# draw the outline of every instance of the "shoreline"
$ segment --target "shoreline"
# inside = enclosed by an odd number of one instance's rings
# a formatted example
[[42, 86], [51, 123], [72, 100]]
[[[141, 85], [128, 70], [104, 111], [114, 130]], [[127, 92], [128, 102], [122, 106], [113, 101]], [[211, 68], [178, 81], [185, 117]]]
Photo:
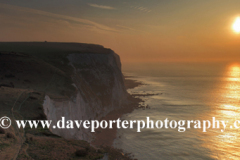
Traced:
[[[0, 99], [1, 106], [0, 111], [2, 117], [6, 116], [13, 120], [57, 120], [63, 116], [67, 119], [76, 116], [80, 117], [84, 114], [88, 118], [94, 116], [94, 112], [102, 108], [101, 106], [107, 102], [115, 102], [122, 98], [123, 94], [127, 97], [120, 109], [113, 111], [106, 116], [105, 119], [115, 119], [120, 117], [124, 114], [132, 112], [136, 108], [141, 100], [133, 97], [129, 94], [125, 93], [125, 89], [133, 88], [141, 84], [133, 80], [125, 79], [118, 65], [121, 63], [117, 55], [113, 52], [108, 53], [109, 49], [98, 50], [99, 54], [92, 55], [91, 49], [96, 50], [95, 45], [81, 44], [67, 45], [51, 45], [54, 43], [41, 43], [41, 45], [30, 45], [30, 49], [25, 50], [29, 44], [27, 43], [5, 43], [6, 50], [4, 50], [4, 54], [0, 53], [2, 65], [0, 88], [1, 92]], [[83, 136], [82, 141], [70, 135], [77, 132], [81, 134], [81, 129], [69, 132], [65, 135], [60, 129], [53, 133], [50, 128], [42, 126], [30, 128], [28, 126], [23, 129], [18, 127], [14, 124], [6, 130], [0, 130], [0, 139], [2, 142], [0, 148], [3, 159], [32, 159], [36, 157], [39, 159], [70, 159], [98, 159], [106, 157], [111, 160], [120, 159], [133, 159], [125, 153], [124, 155], [122, 150], [113, 148], [112, 145], [117, 136], [117, 129], [107, 130], [99, 130], [94, 146], [86, 140], [89, 140]], [[84, 101], [80, 108], [74, 107], [72, 103], [77, 104], [71, 97], [75, 96], [81, 88], [80, 102]], [[76, 59], [76, 68], [85, 69], [88, 72], [74, 72], [75, 67], [67, 64], [70, 61], [74, 63]], [[106, 78], [115, 79], [114, 85], [106, 86], [105, 83]], [[107, 70], [101, 69], [96, 62], [105, 62], [107, 60], [106, 64]], [[46, 96], [50, 97], [50, 102], [46, 110]], [[115, 59], [116, 65], [111, 64], [108, 58]], [[90, 58], [94, 61], [85, 64], [85, 60]], [[92, 76], [96, 72], [101, 73], [99, 77]], [[89, 106], [93, 113], [85, 111]], [[84, 53], [80, 57], [81, 61], [78, 61], [78, 54]], [[71, 60], [66, 56], [72, 54]], [[107, 113], [103, 110], [101, 114], [105, 115]], [[110, 104], [105, 107], [110, 110]], [[109, 69], [116, 73], [109, 72], [108, 69]], [[14, 50], [8, 48], [10, 45]], [[113, 91], [108, 93], [107, 89]], [[75, 50], [73, 55], [71, 50]], [[71, 85], [76, 82], [76, 86]], [[84, 82], [89, 80], [89, 83]], [[95, 85], [96, 81], [99, 84]], [[98, 95], [103, 96], [99, 98]], [[39, 50], [39, 52], [34, 51]]]
[[[117, 138], [117, 129], [116, 125], [117, 124], [113, 125], [113, 129], [108, 129], [110, 128], [105, 129], [101, 129], [101, 128], [96, 129], [95, 136], [96, 137], [91, 143], [91, 145], [98, 147], [99, 146], [111, 146], [112, 148], [114, 140]], [[121, 108], [113, 111], [109, 113], [103, 118], [100, 120], [112, 120], [120, 118], [125, 114], [130, 113], [136, 109], [139, 108], [139, 103], [142, 102], [142, 99], [134, 97], [133, 95], [129, 94], [128, 95], [128, 101], [130, 102]], [[132, 89], [139, 86], [144, 85], [144, 84], [136, 80], [130, 79], [132, 76], [124, 76], [124, 84], [126, 88], [126, 90], [128, 89]]]

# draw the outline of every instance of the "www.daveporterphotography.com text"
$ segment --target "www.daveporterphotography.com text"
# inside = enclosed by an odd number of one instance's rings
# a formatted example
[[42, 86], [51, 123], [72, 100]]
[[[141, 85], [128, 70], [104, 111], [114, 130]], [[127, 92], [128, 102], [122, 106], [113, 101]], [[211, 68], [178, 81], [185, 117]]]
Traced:
[[[25, 127], [36, 128], [40, 127], [44, 128], [61, 129], [72, 129], [76, 128], [89, 129], [94, 133], [97, 128], [108, 129], [113, 129], [115, 125], [117, 129], [132, 129], [136, 128], [136, 132], [140, 132], [144, 129], [177, 129], [178, 132], [184, 132], [188, 129], [201, 129], [203, 132], [207, 132], [208, 129], [220, 129], [222, 133], [227, 127], [231, 129], [232, 128], [238, 129], [240, 126], [240, 121], [236, 120], [233, 124], [228, 124], [228, 121], [218, 120], [214, 117], [210, 120], [171, 120], [167, 118], [163, 120], [152, 120], [149, 116], [144, 120], [122, 120], [119, 118], [115, 120], [100, 120], [102, 121], [94, 120], [67, 120], [63, 116], [56, 124], [52, 124], [52, 120], [15, 120], [16, 124], [18, 128], [27, 128]], [[5, 116], [0, 119], [0, 128], [6, 129], [10, 127], [12, 123], [11, 124], [11, 119]]]

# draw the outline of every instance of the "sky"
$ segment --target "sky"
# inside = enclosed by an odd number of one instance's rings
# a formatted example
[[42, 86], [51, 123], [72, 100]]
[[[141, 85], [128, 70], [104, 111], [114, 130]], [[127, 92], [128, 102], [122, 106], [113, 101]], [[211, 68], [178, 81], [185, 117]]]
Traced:
[[160, 62], [191, 61], [195, 62], [206, 61], [240, 61], [240, 34], [235, 33], [232, 29], [233, 23], [240, 14], [240, 0], [234, 0], [229, 1], [223, 0], [126, 0], [43, 0], [39, 1], [35, 0], [13, 0], [9, 1], [5, 0], [0, 0], [0, 41], [43, 41], [66, 42], [75, 42], [100, 44], [107, 48], [110, 48], [120, 55], [122, 62]]

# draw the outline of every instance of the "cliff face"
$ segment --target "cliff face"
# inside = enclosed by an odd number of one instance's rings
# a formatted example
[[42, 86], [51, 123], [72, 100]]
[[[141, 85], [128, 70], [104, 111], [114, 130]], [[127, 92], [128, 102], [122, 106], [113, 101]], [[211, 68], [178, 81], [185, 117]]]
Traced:
[[[119, 56], [111, 50], [98, 45], [73, 43], [60, 43], [18, 42], [0, 42], [0, 117], [6, 116], [13, 120], [39, 120], [48, 119], [54, 121], [51, 123], [55, 126], [57, 121], [64, 117], [68, 120], [99, 120], [104, 116], [113, 110], [120, 108], [125, 103], [127, 103], [127, 94], [124, 85]], [[53, 129], [33, 128], [19, 129], [14, 122], [8, 130], [4, 130], [5, 134], [0, 129], [0, 139], [3, 143], [1, 147], [1, 156], [7, 159], [21, 159], [24, 157], [30, 159], [37, 157], [42, 157], [39, 159], [51, 159], [52, 155], [56, 155], [57, 159], [67, 159], [78, 158], [75, 153], [79, 149], [85, 148], [88, 152], [87, 159], [99, 159], [99, 156], [103, 157], [103, 153], [96, 153], [96, 149], [91, 147], [87, 142], [81, 140], [91, 141], [94, 137], [88, 130], [82, 128], [78, 129], [74, 126], [77, 129]], [[113, 152], [114, 155], [118, 154], [123, 158], [122, 152]], [[11, 134], [11, 137], [6, 138], [7, 134]], [[77, 140], [66, 140], [65, 138], [70, 139], [79, 139]], [[62, 139], [54, 134], [64, 137]], [[113, 149], [109, 149], [110, 154]], [[51, 147], [54, 147], [53, 151]]]
[[[106, 49], [107, 53], [72, 53], [65, 55], [69, 62], [68, 63], [72, 68], [73, 70], [70, 75], [72, 80], [72, 85], [76, 88], [77, 92], [68, 99], [49, 98], [51, 97], [46, 94], [45, 99], [43, 104], [44, 112], [49, 120], [53, 120], [53, 124], [56, 124], [58, 120], [64, 117], [68, 120], [99, 120], [107, 114], [113, 110], [121, 107], [125, 102], [126, 104], [127, 93], [123, 82], [123, 78], [121, 70], [121, 64], [120, 59], [118, 55], [112, 51], [107, 50]], [[94, 138], [93, 137], [89, 130], [83, 129], [84, 128], [79, 129], [75, 128], [76, 129], [50, 129], [53, 133], [65, 138], [70, 139], [72, 138], [90, 141]]]
[[[73, 73], [71, 76], [73, 83], [77, 90], [76, 95], [72, 96], [70, 100], [61, 100], [53, 99], [46, 95], [45, 100], [43, 105], [45, 114], [47, 115], [47, 119], [53, 120], [54, 125], [64, 116], [67, 120], [99, 120], [111, 111], [119, 108], [126, 102], [126, 98], [127, 94], [124, 86], [120, 60], [118, 55], [113, 52], [106, 54], [83, 53], [81, 54], [76, 53], [72, 53], [67, 56], [69, 63], [73, 68]], [[91, 141], [93, 137], [89, 130], [83, 129], [84, 128], [79, 129], [75, 128], [76, 129], [51, 129], [52, 132], [56, 134], [65, 138], [83, 139], [84, 140]]]
[[[64, 116], [67, 120], [99, 120], [113, 110], [121, 107], [126, 102], [127, 94], [126, 90], [124, 86], [123, 77], [121, 70], [121, 64], [119, 56], [111, 50], [98, 45], [74, 43], [48, 43], [50, 42], [40, 43], [30, 42], [26, 43], [22, 42], [18, 43], [0, 43], [0, 52], [2, 63], [1, 75], [15, 75], [11, 80], [2, 78], [1, 83], [8, 85], [13, 85], [17, 88], [26, 89], [30, 88], [36, 91], [43, 92], [45, 95], [45, 99], [43, 103], [43, 108], [47, 119], [52, 120], [54, 124]], [[54, 133], [68, 139], [72, 138], [90, 141], [93, 137], [91, 133], [87, 130], [82, 128], [78, 129], [49, 129]]]

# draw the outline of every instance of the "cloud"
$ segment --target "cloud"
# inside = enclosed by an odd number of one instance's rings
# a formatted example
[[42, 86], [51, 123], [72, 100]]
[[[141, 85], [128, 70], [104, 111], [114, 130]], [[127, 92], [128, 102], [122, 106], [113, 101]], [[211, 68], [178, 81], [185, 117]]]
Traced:
[[102, 9], [115, 10], [116, 8], [110, 6], [100, 5], [96, 4], [88, 3], [89, 6]]
[[96, 22], [85, 19], [62, 15], [48, 12], [39, 10], [22, 7], [15, 6], [11, 5], [5, 4], [0, 3], [0, 9], [6, 12], [4, 17], [7, 18], [6, 16], [9, 15], [11, 15], [15, 13], [15, 15], [25, 15], [23, 16], [17, 17], [20, 18], [24, 19], [25, 17], [29, 17], [33, 20], [36, 19], [37, 16], [41, 16], [43, 18], [45, 17], [49, 19], [50, 18], [67, 23], [76, 23], [83, 26], [88, 26], [88, 28], [95, 28], [99, 30], [109, 31], [113, 32], [117, 32], [119, 31], [114, 28], [108, 27], [108, 26], [97, 23]]
[[131, 28], [126, 26], [120, 25], [115, 25], [121, 30], [126, 31], [130, 31], [132, 33], [148, 33], [144, 31], [143, 30], [139, 30], [134, 28]]
[[152, 11], [152, 10], [149, 9], [144, 7], [138, 6], [131, 6], [129, 7], [143, 12], [144, 12], [148, 13]]
[[124, 29], [129, 30], [135, 31], [135, 29], [128, 27], [120, 25], [116, 25], [116, 26]]

